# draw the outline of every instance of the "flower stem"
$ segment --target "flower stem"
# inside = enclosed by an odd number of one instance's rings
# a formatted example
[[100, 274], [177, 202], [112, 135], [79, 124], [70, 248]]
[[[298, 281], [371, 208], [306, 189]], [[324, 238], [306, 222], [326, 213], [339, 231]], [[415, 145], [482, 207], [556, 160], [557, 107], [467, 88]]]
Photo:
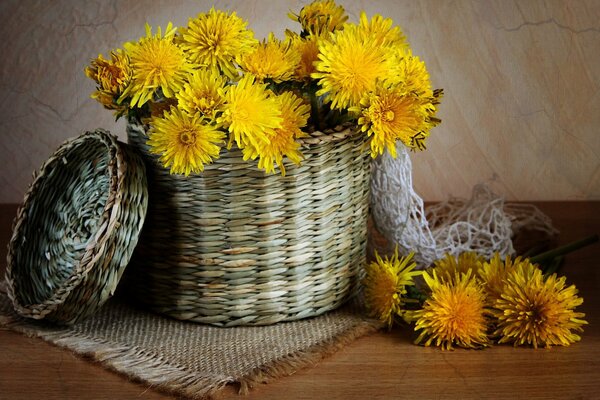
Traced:
[[311, 95], [311, 116], [317, 130], [321, 131], [321, 126], [319, 114], [318, 103], [316, 96], [312, 92]]
[[557, 256], [549, 262], [543, 270], [544, 275], [548, 276], [556, 272], [558, 272], [562, 264], [564, 257], [565, 256]]
[[547, 243], [542, 243], [544, 244], [537, 245], [531, 248], [521, 255], [524, 257], [529, 258], [533, 257], [538, 254], [539, 254], [543, 253], [541, 252], [547, 249]]
[[311, 118], [316, 130], [321, 131], [321, 124], [319, 110], [319, 104], [318, 99], [316, 95], [316, 88], [310, 86], [309, 90], [309, 94], [311, 107]]
[[407, 292], [407, 302], [409, 299], [411, 303], [416, 302], [420, 304], [422, 304], [429, 298], [416, 287], [414, 286], [408, 286], [407, 288], [406, 286]]
[[599, 240], [599, 236], [596, 234], [585, 238], [578, 241], [573, 242], [563, 246], [558, 247], [549, 251], [542, 253], [530, 258], [530, 262], [539, 264], [554, 258], [560, 256], [564, 255], [579, 249], [594, 243]]

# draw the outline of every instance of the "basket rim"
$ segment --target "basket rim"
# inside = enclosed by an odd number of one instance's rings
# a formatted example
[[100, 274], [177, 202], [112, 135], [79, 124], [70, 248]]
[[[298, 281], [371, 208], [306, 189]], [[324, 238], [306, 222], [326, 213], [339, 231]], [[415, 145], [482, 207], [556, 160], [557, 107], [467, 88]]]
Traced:
[[[67, 140], [57, 148], [55, 152], [50, 156], [34, 174], [34, 178], [24, 197], [23, 203], [19, 207], [13, 225], [13, 232], [8, 246], [6, 271], [7, 293], [12, 302], [15, 309], [21, 315], [39, 319], [57, 310], [65, 301], [71, 292], [77, 288], [100, 259], [102, 254], [99, 250], [107, 241], [116, 220], [115, 208], [119, 206], [122, 196], [121, 191], [125, 174], [125, 168], [116, 136], [103, 129], [97, 129]], [[66, 156], [72, 152], [77, 151], [78, 147], [89, 141], [96, 142], [100, 145], [104, 145], [109, 156], [109, 161], [107, 167], [108, 183], [107, 187], [108, 195], [99, 222], [99, 229], [89, 237], [76, 265], [71, 269], [67, 278], [51, 292], [50, 296], [38, 303], [22, 304], [18, 295], [19, 287], [13, 276], [13, 259], [18, 247], [17, 241], [21, 234], [22, 229], [28, 222], [27, 212], [35, 202], [39, 191], [44, 187], [47, 174], [54, 170], [55, 164], [64, 162]], [[81, 262], [87, 258], [90, 260], [86, 263]]]

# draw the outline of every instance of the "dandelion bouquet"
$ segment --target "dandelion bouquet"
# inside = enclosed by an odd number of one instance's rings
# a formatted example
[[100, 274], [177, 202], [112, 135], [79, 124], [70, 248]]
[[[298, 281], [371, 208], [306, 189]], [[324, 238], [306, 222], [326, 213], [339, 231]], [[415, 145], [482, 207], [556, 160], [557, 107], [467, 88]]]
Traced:
[[394, 156], [398, 141], [413, 149], [423, 149], [431, 128], [440, 122], [435, 116], [442, 91], [433, 89], [424, 63], [412, 53], [401, 30], [389, 19], [363, 14], [352, 24], [341, 6], [330, 0], [312, 2], [289, 16], [300, 25], [296, 32], [288, 31], [259, 40], [236, 13], [211, 9], [190, 19], [186, 27], [176, 28], [169, 23], [165, 29], [146, 27], [146, 36], [93, 60], [85, 73], [97, 83], [93, 96], [118, 117], [127, 117], [129, 141], [145, 159], [148, 173], [149, 207], [142, 236], [129, 270], [133, 296], [156, 311], [178, 318], [223, 326], [268, 324], [319, 315], [340, 306], [355, 292], [366, 257], [371, 158], [388, 151]]
[[140, 121], [148, 127], [148, 144], [152, 152], [160, 156], [161, 163], [173, 173], [187, 175], [203, 171], [205, 166], [218, 158], [223, 148], [231, 149], [234, 145], [242, 151], [244, 160], [258, 160], [258, 167], [269, 174], [277, 168], [285, 176], [284, 158], [300, 165], [303, 156], [299, 140], [315, 131], [322, 131], [346, 123], [356, 123], [367, 137], [372, 158], [382, 154], [386, 148], [395, 157], [396, 142], [400, 141], [412, 149], [423, 149], [430, 130], [440, 122], [435, 116], [442, 91], [431, 89], [430, 79], [424, 63], [413, 54], [401, 30], [389, 19], [376, 15], [370, 19], [363, 12], [358, 23], [349, 23], [344, 9], [330, 0], [322, 0], [306, 5], [298, 14], [290, 13], [290, 17], [301, 24], [301, 32], [286, 31], [283, 39], [271, 34], [261, 42], [257, 40], [245, 21], [235, 14], [212, 9], [190, 19], [187, 27], [175, 28], [170, 22], [165, 29], [146, 27], [146, 36], [112, 51], [109, 60], [100, 55], [84, 71], [98, 86], [92, 96], [118, 117], [126, 116], [130, 121]]
[[[471, 349], [488, 347], [493, 343], [511, 343], [515, 346], [528, 345], [535, 347], [567, 346], [580, 340], [579, 333], [587, 323], [584, 319], [585, 314], [574, 310], [584, 302], [574, 285], [567, 286], [565, 277], [560, 277], [549, 269], [544, 270], [532, 259], [519, 257], [502, 259], [498, 253], [488, 260], [473, 252], [464, 252], [455, 257], [447, 254], [426, 271], [413, 271], [415, 264], [410, 262], [412, 255], [400, 258], [397, 253], [390, 259], [379, 257], [367, 267], [367, 274], [364, 281], [366, 302], [371, 314], [391, 327], [395, 316], [415, 323], [414, 330], [420, 332], [414, 343], [451, 349], [455, 346]], [[422, 273], [425, 286], [424, 293], [420, 293], [415, 287], [414, 277]], [[421, 303], [417, 309], [410, 309], [411, 301], [413, 305]], [[537, 259], [544, 259], [541, 254]]]

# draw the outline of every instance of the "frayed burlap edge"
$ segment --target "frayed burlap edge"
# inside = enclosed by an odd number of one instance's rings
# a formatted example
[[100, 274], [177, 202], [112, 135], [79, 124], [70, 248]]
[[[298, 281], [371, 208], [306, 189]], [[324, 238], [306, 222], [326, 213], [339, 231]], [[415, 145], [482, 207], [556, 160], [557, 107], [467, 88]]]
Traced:
[[220, 377], [199, 375], [174, 366], [154, 354], [150, 354], [138, 348], [120, 347], [112, 346], [108, 343], [68, 332], [42, 332], [20, 320], [0, 315], [0, 325], [16, 332], [22, 333], [30, 337], [40, 338], [49, 343], [72, 351], [78, 355], [92, 359], [108, 369], [126, 376], [135, 381], [148, 384], [149, 388], [176, 395], [198, 400], [209, 399], [227, 384], [235, 382], [233, 377], [226, 376]]
[[[105, 341], [74, 333], [66, 329], [33, 325], [25, 319], [0, 314], [0, 326], [24, 334], [29, 337], [36, 337], [61, 348], [68, 349], [79, 355], [93, 360], [110, 370], [126, 376], [132, 380], [147, 384], [152, 389], [196, 400], [210, 399], [228, 384], [239, 383], [239, 394], [246, 394], [258, 384], [267, 383], [277, 378], [291, 375], [301, 369], [313, 366], [323, 359], [333, 354], [348, 344], [362, 336], [375, 332], [381, 327], [380, 323], [370, 320], [363, 320], [339, 334], [323, 342], [293, 353], [257, 368], [250, 373], [240, 378], [229, 376], [202, 375], [196, 372], [191, 372], [170, 363], [159, 355], [151, 353], [137, 347], [117, 347]], [[0, 284], [0, 292], [6, 292], [3, 280]]]
[[383, 326], [378, 322], [365, 320], [338, 335], [322, 343], [314, 345], [306, 349], [288, 355], [256, 369], [249, 374], [236, 380], [240, 385], [239, 393], [245, 395], [254, 387], [258, 384], [271, 382], [274, 379], [289, 376], [301, 369], [313, 366], [323, 359], [333, 354], [353, 341], [361, 337], [379, 330]]

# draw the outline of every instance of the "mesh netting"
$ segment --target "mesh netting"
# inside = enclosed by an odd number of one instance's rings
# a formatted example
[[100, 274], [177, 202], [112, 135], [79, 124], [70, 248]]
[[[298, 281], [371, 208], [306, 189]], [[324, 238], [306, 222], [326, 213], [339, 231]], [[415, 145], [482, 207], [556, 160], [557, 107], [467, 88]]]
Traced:
[[379, 248], [379, 252], [388, 252], [398, 245], [400, 253], [415, 252], [415, 259], [421, 267], [426, 267], [446, 253], [456, 255], [465, 251], [474, 251], [485, 257], [489, 257], [497, 251], [502, 255], [511, 255], [515, 252], [512, 239], [521, 229], [535, 230], [553, 237], [557, 232], [550, 219], [533, 205], [525, 204], [506, 203], [503, 197], [493, 193], [488, 186], [481, 184], [475, 186], [470, 199], [452, 198], [446, 201], [429, 206], [425, 209], [423, 199], [413, 190], [412, 179], [412, 166], [408, 150], [400, 143], [397, 147], [397, 158], [393, 159], [387, 152], [373, 163], [371, 187], [371, 207], [373, 219], [377, 230], [387, 239], [386, 248]]

